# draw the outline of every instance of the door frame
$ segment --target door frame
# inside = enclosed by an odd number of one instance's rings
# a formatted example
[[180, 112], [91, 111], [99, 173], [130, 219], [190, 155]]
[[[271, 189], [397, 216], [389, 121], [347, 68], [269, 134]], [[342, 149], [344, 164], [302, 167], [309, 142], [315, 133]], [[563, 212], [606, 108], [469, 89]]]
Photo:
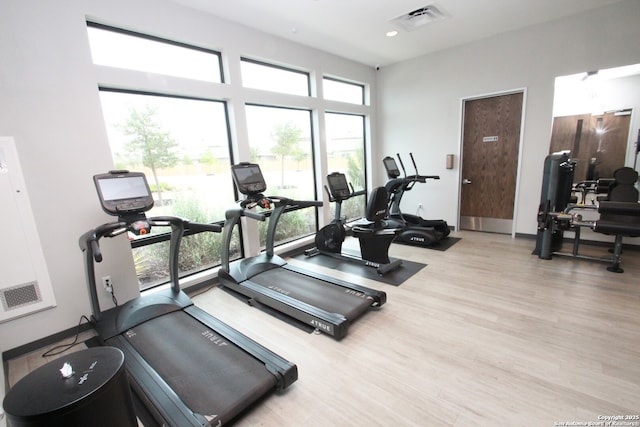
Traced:
[[513, 217], [511, 233], [513, 239], [516, 235], [520, 187], [523, 155], [523, 147], [525, 123], [527, 98], [527, 87], [513, 89], [463, 97], [460, 100], [460, 113], [458, 145], [458, 154], [459, 158], [458, 167], [458, 180], [457, 184], [458, 192], [458, 204], [457, 219], [458, 229], [460, 229], [461, 219], [461, 203], [462, 183], [463, 149], [464, 127], [464, 120], [465, 102], [470, 101], [517, 93], [523, 93], [520, 126], [520, 134], [518, 144], [518, 162], [516, 172], [516, 184], [514, 198], [514, 202]]

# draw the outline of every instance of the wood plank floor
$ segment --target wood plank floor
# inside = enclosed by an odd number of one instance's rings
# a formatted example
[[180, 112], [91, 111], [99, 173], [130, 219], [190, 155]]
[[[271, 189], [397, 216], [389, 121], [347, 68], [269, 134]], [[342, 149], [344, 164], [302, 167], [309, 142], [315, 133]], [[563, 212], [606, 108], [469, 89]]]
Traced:
[[[625, 251], [623, 262], [624, 274], [609, 273], [602, 263], [559, 257], [547, 262], [532, 255], [533, 240], [488, 233], [455, 232], [462, 240], [445, 252], [392, 244], [391, 256], [429, 264], [401, 286], [396, 287], [298, 262], [306, 267], [386, 291], [389, 300], [381, 309], [369, 312], [353, 324], [346, 338], [339, 342], [325, 335], [309, 334], [245, 304], [220, 289], [212, 289], [193, 297], [197, 305], [299, 366], [299, 380], [285, 392], [271, 396], [236, 422], [240, 426], [494, 426], [498, 425], [553, 426], [557, 422], [597, 422], [600, 416], [640, 414], [640, 250]], [[8, 378], [11, 384], [45, 361], [36, 353], [9, 362]], [[593, 248], [588, 251], [606, 257], [606, 248]]]

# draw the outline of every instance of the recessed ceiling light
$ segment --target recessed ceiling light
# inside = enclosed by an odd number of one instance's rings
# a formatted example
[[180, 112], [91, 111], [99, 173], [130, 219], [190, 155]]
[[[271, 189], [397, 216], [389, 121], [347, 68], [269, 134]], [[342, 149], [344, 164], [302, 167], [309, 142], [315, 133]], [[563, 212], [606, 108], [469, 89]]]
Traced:
[[389, 30], [386, 34], [387, 37], [394, 37], [398, 35], [398, 31], [394, 30], [390, 31]]

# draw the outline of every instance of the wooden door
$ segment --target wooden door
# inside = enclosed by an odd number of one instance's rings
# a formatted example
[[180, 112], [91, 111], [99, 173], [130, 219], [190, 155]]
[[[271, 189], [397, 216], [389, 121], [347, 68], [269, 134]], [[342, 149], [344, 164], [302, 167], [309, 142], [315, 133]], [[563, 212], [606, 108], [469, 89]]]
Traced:
[[561, 151], [569, 150], [571, 159], [576, 161], [576, 167], [574, 173], [574, 181], [582, 181], [594, 178], [586, 178], [590, 173], [589, 165], [595, 151], [595, 139], [592, 131], [590, 114], [583, 114], [582, 115], [555, 117], [553, 123], [552, 130], [552, 134], [549, 153], [553, 153]]
[[513, 223], [522, 113], [523, 92], [464, 101], [462, 164], [462, 180], [460, 198], [460, 228], [464, 229], [511, 234], [513, 227]]
[[631, 109], [595, 115], [588, 114], [554, 117], [550, 147], [550, 153], [569, 149], [571, 159], [577, 162], [574, 174], [574, 181], [595, 180], [599, 178], [611, 178], [615, 170], [624, 166], [627, 148], [630, 125]]
[[625, 161], [627, 150], [630, 126], [631, 110], [627, 112], [608, 112], [603, 115], [592, 117], [592, 125], [594, 129], [595, 144], [596, 148], [595, 155], [595, 165], [594, 178], [613, 178], [613, 172], [618, 169], [625, 166]]

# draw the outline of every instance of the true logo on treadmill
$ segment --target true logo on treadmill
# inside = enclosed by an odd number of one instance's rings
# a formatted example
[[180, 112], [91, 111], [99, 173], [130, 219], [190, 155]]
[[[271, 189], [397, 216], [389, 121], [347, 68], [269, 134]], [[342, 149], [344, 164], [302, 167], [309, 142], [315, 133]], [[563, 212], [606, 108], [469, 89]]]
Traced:
[[214, 344], [221, 347], [223, 346], [227, 346], [228, 344], [224, 339], [219, 336], [208, 330], [204, 330], [201, 335]]
[[425, 242], [425, 238], [423, 237], [419, 237], [413, 236], [409, 239], [412, 241]]
[[365, 298], [366, 296], [366, 294], [362, 292], [360, 292], [350, 289], [345, 289], [345, 293], [347, 293], [361, 298]]
[[290, 292], [282, 288], [277, 286], [272, 285], [267, 287], [272, 290], [285, 295], [289, 295], [290, 293]]
[[327, 324], [326, 324], [315, 319], [310, 320], [310, 324], [318, 329], [329, 332], [332, 332], [333, 329], [331, 325]]

